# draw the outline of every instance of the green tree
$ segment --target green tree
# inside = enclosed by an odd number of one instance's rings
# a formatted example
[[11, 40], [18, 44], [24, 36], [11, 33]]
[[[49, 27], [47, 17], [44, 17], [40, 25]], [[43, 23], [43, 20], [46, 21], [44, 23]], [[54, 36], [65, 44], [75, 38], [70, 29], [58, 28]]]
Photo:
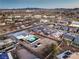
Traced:
[[63, 40], [64, 44], [67, 44], [65, 45], [69, 46], [73, 43], [71, 41], [63, 39], [65, 40]]
[[51, 48], [52, 49], [51, 53], [44, 59], [56, 59], [56, 55], [57, 55], [59, 51], [59, 47], [60, 46], [56, 45], [53, 44]]

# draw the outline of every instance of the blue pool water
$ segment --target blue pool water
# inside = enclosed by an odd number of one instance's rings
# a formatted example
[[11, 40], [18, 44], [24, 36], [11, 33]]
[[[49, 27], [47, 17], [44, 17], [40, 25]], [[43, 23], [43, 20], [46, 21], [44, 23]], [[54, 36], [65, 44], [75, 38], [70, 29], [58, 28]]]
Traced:
[[0, 59], [9, 59], [8, 54], [5, 52], [1, 53], [0, 54]]

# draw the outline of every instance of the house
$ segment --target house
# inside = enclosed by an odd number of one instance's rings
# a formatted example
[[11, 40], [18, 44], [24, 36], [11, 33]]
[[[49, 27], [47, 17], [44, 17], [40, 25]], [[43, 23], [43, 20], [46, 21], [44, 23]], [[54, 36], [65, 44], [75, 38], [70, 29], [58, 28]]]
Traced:
[[58, 55], [57, 54], [57, 59], [66, 59], [73, 53], [69, 50], [68, 50], [66, 51], [65, 51], [61, 53]]
[[79, 35], [76, 35], [75, 40], [74, 38], [73, 44], [75, 47], [79, 48]]
[[78, 32], [78, 28], [73, 27], [69, 27], [69, 32], [73, 32], [76, 33]]
[[46, 19], [42, 19], [41, 18], [40, 23], [46, 23], [50, 20]]
[[17, 18], [21, 18], [21, 16], [19, 15], [17, 15], [13, 17]]
[[72, 42], [72, 45], [79, 48], [79, 35], [78, 34], [70, 33], [67, 33], [63, 34], [63, 37], [64, 39]]
[[6, 50], [10, 50], [14, 48], [14, 46], [15, 48], [14, 43], [16, 43], [16, 40], [14, 40], [10, 38], [6, 38], [1, 40], [1, 37], [0, 39], [0, 50], [2, 51]]
[[38, 19], [42, 17], [41, 15], [34, 15], [33, 17]]
[[[57, 45], [57, 42], [49, 39], [47, 38], [45, 38], [41, 36], [31, 34], [26, 31], [19, 31], [21, 32], [16, 32], [11, 34], [10, 36], [14, 37], [14, 39], [16, 39], [20, 45], [21, 45], [32, 52], [33, 53], [39, 57], [43, 59], [52, 51], [51, 47], [54, 45]], [[49, 44], [49, 42], [50, 42], [50, 43]]]
[[69, 27], [67, 26], [61, 26], [61, 28], [60, 29], [65, 31], [69, 31]]
[[9, 36], [11, 36], [19, 40], [18, 37], [19, 35], [19, 37], [23, 37], [29, 34], [29, 32], [27, 31], [21, 31], [19, 32], [15, 32], [8, 35]]
[[79, 53], [78, 52], [76, 53], [72, 53], [74, 54], [70, 55], [70, 57], [66, 59], [79, 59]]
[[51, 35], [52, 36], [56, 39], [59, 40], [61, 40], [62, 36], [65, 32], [64, 32], [61, 30], [54, 30]]
[[64, 51], [64, 52], [58, 55], [57, 56], [58, 59], [79, 59], [79, 53], [78, 52], [74, 52], [74, 53], [69, 50], [68, 51]]
[[0, 26], [5, 26], [7, 24], [5, 23], [0, 23]]
[[[53, 44], [58, 44], [54, 41], [46, 38], [36, 36], [39, 38], [32, 39], [34, 40], [29, 42], [31, 43], [26, 42], [28, 41], [28, 38], [25, 38], [27, 39], [23, 41], [19, 41], [21, 45], [25, 47], [25, 48], [29, 50], [35, 54], [39, 56], [38, 57], [42, 58], [43, 59], [44, 58], [52, 51], [51, 48]], [[30, 38], [31, 38], [31, 37], [30, 36]], [[50, 43], [49, 44], [49, 42], [50, 42]]]
[[64, 33], [63, 36], [64, 39], [69, 41], [73, 41], [75, 39], [75, 35], [71, 33]]
[[72, 21], [72, 23], [68, 26], [75, 27], [79, 27], [79, 22], [77, 21]]

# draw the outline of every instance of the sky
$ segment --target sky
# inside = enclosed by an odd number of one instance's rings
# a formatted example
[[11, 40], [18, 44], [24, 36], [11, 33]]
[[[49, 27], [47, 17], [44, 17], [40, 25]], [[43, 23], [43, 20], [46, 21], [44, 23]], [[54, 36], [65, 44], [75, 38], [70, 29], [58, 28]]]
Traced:
[[79, 8], [79, 0], [0, 0], [0, 9], [3, 9], [6, 8], [4, 9], [9, 8]]

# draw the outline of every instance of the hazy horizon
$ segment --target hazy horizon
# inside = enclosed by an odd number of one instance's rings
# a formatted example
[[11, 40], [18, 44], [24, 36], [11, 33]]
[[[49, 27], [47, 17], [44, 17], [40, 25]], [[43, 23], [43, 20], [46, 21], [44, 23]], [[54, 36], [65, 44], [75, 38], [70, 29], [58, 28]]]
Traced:
[[18, 8], [45, 8], [49, 9], [60, 8], [79, 8], [79, 0], [0, 0], [0, 9], [8, 9], [6, 8], [10, 9], [14, 9], [13, 8], [15, 9]]

